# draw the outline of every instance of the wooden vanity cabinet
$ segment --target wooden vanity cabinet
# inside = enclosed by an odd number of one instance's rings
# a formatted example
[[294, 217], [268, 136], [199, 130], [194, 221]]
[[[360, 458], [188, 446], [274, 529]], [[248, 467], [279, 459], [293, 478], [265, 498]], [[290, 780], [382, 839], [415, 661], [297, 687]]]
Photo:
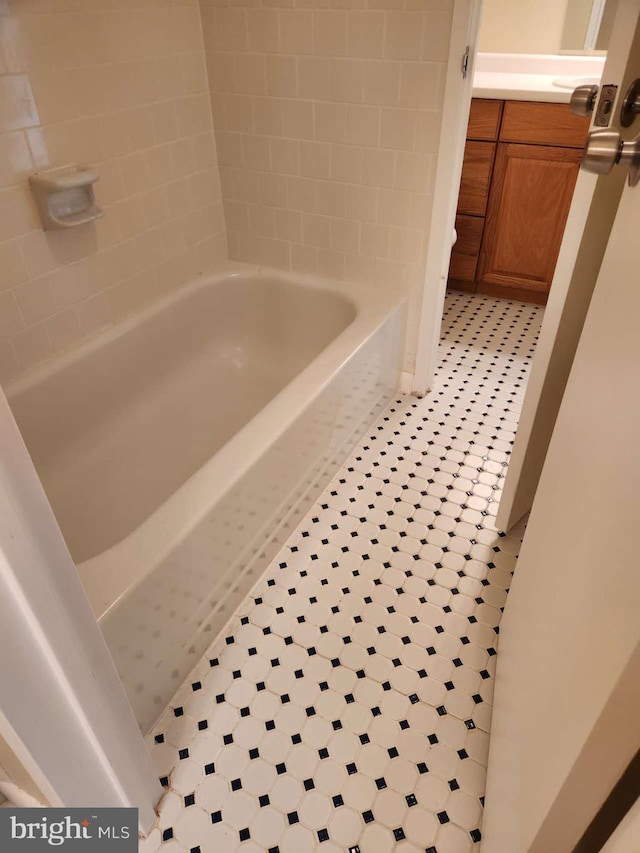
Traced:
[[453, 249], [448, 282], [453, 288], [545, 304], [551, 284], [575, 184], [589, 121], [573, 116], [566, 105], [528, 102], [473, 99], [471, 109], [456, 222], [458, 240]]

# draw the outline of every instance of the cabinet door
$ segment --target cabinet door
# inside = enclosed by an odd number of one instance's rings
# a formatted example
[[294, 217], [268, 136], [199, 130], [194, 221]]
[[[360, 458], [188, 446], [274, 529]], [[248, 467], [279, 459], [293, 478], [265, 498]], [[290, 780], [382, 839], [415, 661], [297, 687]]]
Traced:
[[458, 205], [458, 213], [479, 216], [484, 216], [486, 208], [496, 145], [495, 143], [478, 141], [467, 141], [465, 148]]
[[523, 299], [544, 304], [551, 284], [576, 181], [582, 152], [567, 148], [499, 143], [497, 152], [478, 271], [478, 292]]

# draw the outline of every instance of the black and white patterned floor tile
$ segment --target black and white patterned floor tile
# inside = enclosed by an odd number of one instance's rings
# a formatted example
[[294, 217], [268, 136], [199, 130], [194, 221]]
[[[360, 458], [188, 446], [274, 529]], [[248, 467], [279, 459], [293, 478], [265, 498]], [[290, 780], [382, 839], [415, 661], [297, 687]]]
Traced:
[[437, 377], [432, 392], [422, 399], [407, 397], [396, 399], [367, 434], [267, 571], [261, 582], [183, 686], [148, 738], [166, 792], [157, 826], [141, 847], [142, 851], [206, 853], [304, 853], [308, 851], [366, 853], [471, 853], [480, 840], [498, 627], [523, 531], [506, 536], [495, 531], [494, 518], [542, 316], [538, 306], [454, 293], [447, 296]]

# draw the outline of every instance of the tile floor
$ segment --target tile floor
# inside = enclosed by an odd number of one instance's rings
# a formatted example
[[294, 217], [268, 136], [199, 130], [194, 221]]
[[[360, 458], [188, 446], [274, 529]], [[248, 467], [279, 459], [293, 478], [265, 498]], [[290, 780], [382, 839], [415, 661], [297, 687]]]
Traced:
[[365, 853], [473, 853], [480, 841], [498, 626], [522, 536], [496, 533], [494, 518], [542, 315], [539, 307], [473, 295], [452, 294], [447, 297], [437, 379], [432, 392], [423, 399], [405, 397], [395, 400], [358, 446], [183, 687], [148, 738], [166, 794], [160, 806], [158, 825], [140, 848], [145, 853], [229, 853], [303, 853], [307, 851]]

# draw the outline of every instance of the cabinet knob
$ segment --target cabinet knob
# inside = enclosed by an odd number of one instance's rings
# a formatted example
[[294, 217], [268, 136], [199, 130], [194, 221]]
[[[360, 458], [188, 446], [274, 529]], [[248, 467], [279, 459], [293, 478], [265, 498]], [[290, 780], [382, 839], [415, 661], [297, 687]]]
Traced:
[[583, 117], [589, 116], [594, 109], [595, 103], [599, 88], [597, 85], [581, 85], [574, 90], [571, 96], [570, 103], [570, 109], [576, 115]]

